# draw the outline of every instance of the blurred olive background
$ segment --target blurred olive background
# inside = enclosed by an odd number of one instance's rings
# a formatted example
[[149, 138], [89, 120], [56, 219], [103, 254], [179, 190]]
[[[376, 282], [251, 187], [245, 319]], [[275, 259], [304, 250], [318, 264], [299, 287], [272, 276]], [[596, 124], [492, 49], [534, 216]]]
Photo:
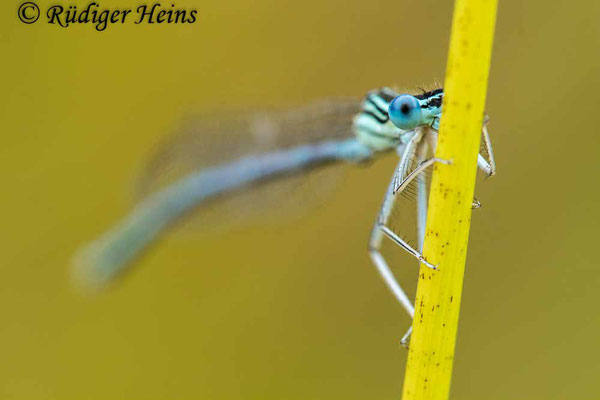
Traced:
[[[352, 167], [328, 201], [302, 218], [265, 225], [257, 224], [216, 235], [197, 235], [186, 229], [172, 231], [120, 284], [99, 296], [86, 297], [74, 290], [69, 279], [70, 258], [78, 246], [100, 233], [130, 208], [134, 184], [147, 160], [183, 117], [200, 110], [252, 106], [295, 106], [321, 97], [360, 96], [369, 89], [390, 84], [408, 88], [443, 80], [452, 8], [451, 2], [390, 0], [218, 1], [176, 0], [177, 7], [198, 8], [198, 22], [192, 25], [117, 25], [97, 33], [90, 24], [61, 29], [42, 20], [27, 26], [16, 19], [17, 0], [3, 0], [0, 10], [1, 81], [0, 210], [0, 398], [7, 399], [269, 399], [391, 399], [400, 397], [406, 354], [398, 342], [410, 322], [383, 285], [370, 263], [365, 244], [395, 161], [391, 155], [366, 168]], [[500, 3], [487, 106], [499, 175], [477, 185], [477, 196], [484, 205], [473, 218], [452, 391], [454, 399], [594, 399], [600, 397], [599, 301], [598, 234], [598, 186], [600, 58], [600, 2], [538, 1]], [[418, 266], [398, 249], [386, 245], [384, 249], [402, 282], [413, 294]], [[139, 1], [103, 1], [102, 7], [137, 7]], [[52, 3], [39, 0], [42, 11]]]

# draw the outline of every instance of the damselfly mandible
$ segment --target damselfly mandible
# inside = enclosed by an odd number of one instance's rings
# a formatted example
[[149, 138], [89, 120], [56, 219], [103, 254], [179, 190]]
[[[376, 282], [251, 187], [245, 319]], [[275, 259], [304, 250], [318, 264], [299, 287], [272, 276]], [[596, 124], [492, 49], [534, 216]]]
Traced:
[[[437, 269], [421, 255], [427, 212], [427, 183], [421, 176], [435, 163], [452, 164], [447, 160], [433, 158], [442, 110], [443, 92], [442, 88], [413, 95], [399, 93], [387, 87], [369, 92], [361, 102], [333, 102], [299, 111], [259, 114], [230, 115], [232, 121], [214, 121], [206, 126], [216, 134], [226, 138], [235, 120], [235, 128], [268, 139], [276, 130], [293, 134], [296, 143], [266, 146], [266, 150], [253, 155], [242, 155], [223, 162], [225, 154], [216, 149], [204, 149], [208, 158], [213, 157], [212, 164], [192, 171], [163, 188], [149, 195], [113, 228], [81, 250], [75, 260], [76, 276], [87, 284], [98, 286], [108, 282], [126, 268], [141, 251], [158, 238], [163, 231], [188, 212], [210, 199], [261, 183], [286, 177], [337, 162], [359, 163], [377, 158], [382, 153], [395, 150], [400, 160], [393, 174], [371, 234], [368, 247], [372, 261], [395, 297], [410, 316], [414, 315], [413, 305], [395, 278], [380, 251], [382, 240], [386, 237], [430, 268]], [[418, 247], [414, 248], [387, 226], [397, 196], [409, 187], [416, 189]], [[478, 157], [478, 167], [489, 176], [495, 174], [495, 164], [486, 119], [482, 127], [482, 150]], [[401, 341], [406, 344], [410, 334], [410, 329]], [[473, 208], [480, 204], [474, 199]], [[305, 140], [304, 144], [297, 145], [299, 140]]]

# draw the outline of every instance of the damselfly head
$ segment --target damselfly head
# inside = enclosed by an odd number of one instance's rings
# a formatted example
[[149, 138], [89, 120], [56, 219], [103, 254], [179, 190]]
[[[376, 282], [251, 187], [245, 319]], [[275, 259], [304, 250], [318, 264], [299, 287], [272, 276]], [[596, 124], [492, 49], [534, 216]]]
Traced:
[[418, 99], [414, 96], [407, 94], [402, 94], [393, 99], [389, 106], [388, 113], [390, 119], [395, 126], [406, 131], [411, 130], [422, 124], [421, 105]]

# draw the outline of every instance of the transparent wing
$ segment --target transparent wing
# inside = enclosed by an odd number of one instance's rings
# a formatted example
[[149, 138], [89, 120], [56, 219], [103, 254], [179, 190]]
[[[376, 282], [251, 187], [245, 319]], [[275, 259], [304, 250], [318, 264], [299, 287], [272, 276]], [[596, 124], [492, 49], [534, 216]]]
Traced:
[[[227, 163], [243, 157], [325, 140], [352, 137], [352, 118], [360, 109], [360, 100], [338, 99], [323, 101], [292, 110], [258, 111], [232, 111], [201, 114], [185, 121], [177, 132], [167, 139], [148, 162], [139, 180], [136, 199], [144, 198], [189, 173], [208, 167]], [[185, 226], [208, 231], [227, 229], [242, 222], [277, 220], [300, 215], [303, 211], [324, 201], [342, 172], [344, 166], [328, 165], [315, 170], [242, 188], [231, 195], [220, 196], [203, 204], [200, 210], [184, 222]]]

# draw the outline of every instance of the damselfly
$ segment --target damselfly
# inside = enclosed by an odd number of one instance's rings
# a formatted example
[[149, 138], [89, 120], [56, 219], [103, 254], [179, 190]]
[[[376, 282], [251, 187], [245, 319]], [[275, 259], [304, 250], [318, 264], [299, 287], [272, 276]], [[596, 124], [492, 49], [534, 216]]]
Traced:
[[[414, 315], [413, 305], [395, 278], [380, 251], [385, 236], [431, 269], [437, 269], [421, 255], [427, 212], [427, 184], [422, 174], [435, 163], [450, 165], [450, 161], [433, 158], [442, 110], [443, 92], [442, 88], [415, 94], [401, 94], [387, 87], [369, 92], [361, 102], [343, 101], [323, 103], [300, 110], [274, 113], [231, 113], [219, 118], [204, 121], [200, 126], [201, 135], [215, 134], [224, 138], [232, 137], [233, 131], [253, 135], [261, 140], [263, 150], [251, 155], [243, 154], [251, 149], [238, 146], [237, 152], [220, 148], [211, 148], [203, 142], [200, 147], [202, 155], [194, 153], [193, 144], [187, 143], [185, 155], [208, 162], [202, 167], [193, 170], [145, 198], [118, 224], [102, 236], [85, 247], [76, 258], [77, 276], [85, 282], [97, 286], [108, 282], [126, 268], [141, 251], [158, 238], [164, 230], [191, 210], [211, 199], [246, 191], [256, 186], [336, 162], [360, 163], [377, 158], [382, 153], [395, 150], [400, 159], [387, 189], [382, 206], [372, 229], [368, 247], [372, 261], [392, 293], [410, 316]], [[388, 223], [397, 195], [408, 190], [416, 190], [418, 247], [414, 247], [389, 228]], [[495, 163], [485, 119], [482, 129], [482, 150], [478, 157], [478, 167], [489, 176], [495, 174]], [[271, 140], [281, 132], [287, 133], [284, 137], [293, 139], [288, 143]], [[403, 344], [407, 341], [411, 330], [403, 337]], [[472, 206], [477, 207], [479, 203], [475, 199]], [[181, 157], [175, 157], [174, 162], [181, 161]], [[303, 139], [305, 144], [296, 144]]]

